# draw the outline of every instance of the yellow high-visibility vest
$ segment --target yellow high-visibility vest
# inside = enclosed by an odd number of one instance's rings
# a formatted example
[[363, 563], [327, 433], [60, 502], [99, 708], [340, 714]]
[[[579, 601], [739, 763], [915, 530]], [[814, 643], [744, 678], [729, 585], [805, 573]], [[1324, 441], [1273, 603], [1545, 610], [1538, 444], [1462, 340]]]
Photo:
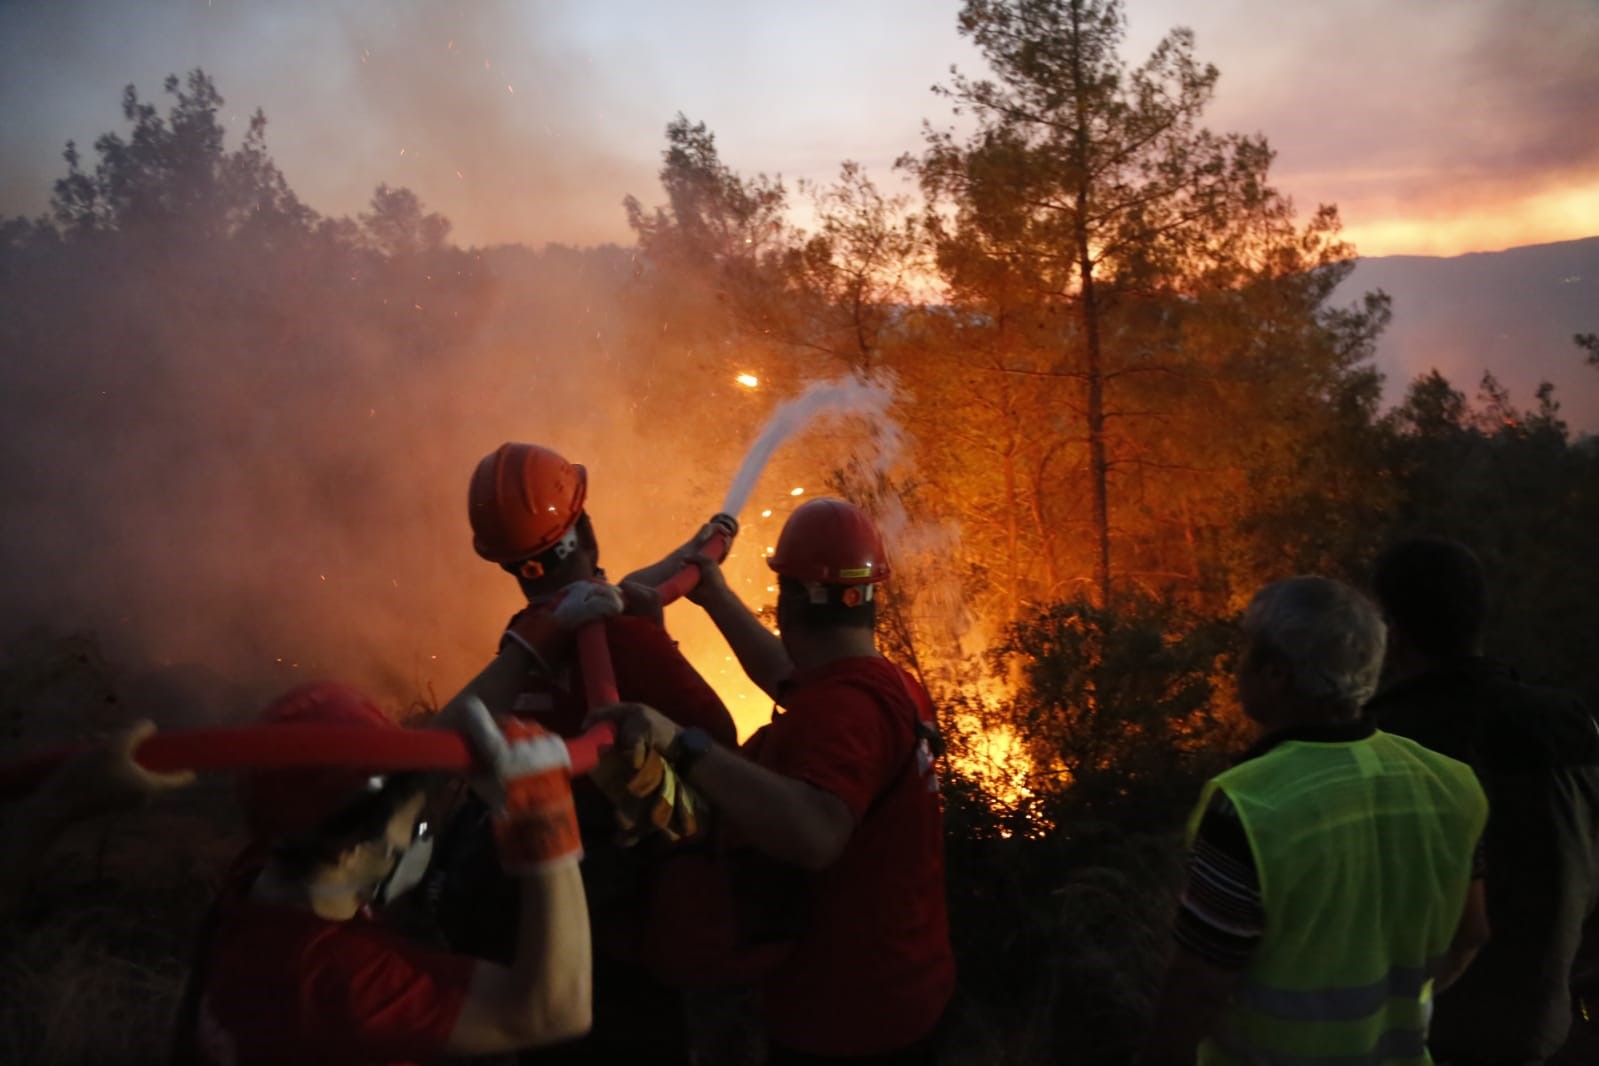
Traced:
[[1451, 944], [1464, 910], [1474, 850], [1486, 820], [1487, 799], [1469, 766], [1379, 730], [1363, 740], [1330, 743], [1289, 740], [1211, 780], [1189, 822], [1190, 844], [1216, 788], [1232, 800], [1251, 845], [1261, 886], [1266, 927], [1232, 1002], [1200, 1049], [1199, 1063], [1245, 1066], [1382, 1066], [1431, 1063], [1425, 1047], [1435, 969]]

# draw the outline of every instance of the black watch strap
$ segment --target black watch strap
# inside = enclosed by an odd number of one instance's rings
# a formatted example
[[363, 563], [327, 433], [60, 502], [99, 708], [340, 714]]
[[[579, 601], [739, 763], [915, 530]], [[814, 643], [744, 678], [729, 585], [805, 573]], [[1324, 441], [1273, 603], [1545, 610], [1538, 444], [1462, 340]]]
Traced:
[[667, 753], [668, 760], [681, 777], [686, 778], [694, 765], [712, 750], [715, 742], [708, 733], [696, 727], [683, 729], [676, 737]]

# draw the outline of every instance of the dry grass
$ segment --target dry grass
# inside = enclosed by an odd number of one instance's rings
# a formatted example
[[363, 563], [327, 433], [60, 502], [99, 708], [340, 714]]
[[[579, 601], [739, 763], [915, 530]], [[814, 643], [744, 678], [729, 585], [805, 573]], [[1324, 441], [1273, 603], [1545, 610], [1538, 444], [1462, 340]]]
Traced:
[[168, 1060], [172, 1023], [189, 963], [194, 932], [213, 897], [223, 867], [239, 844], [226, 788], [200, 788], [151, 810], [75, 830], [44, 860], [21, 907], [0, 926], [0, 1062], [48, 1066], [77, 1066], [88, 1063], [162, 1063]]

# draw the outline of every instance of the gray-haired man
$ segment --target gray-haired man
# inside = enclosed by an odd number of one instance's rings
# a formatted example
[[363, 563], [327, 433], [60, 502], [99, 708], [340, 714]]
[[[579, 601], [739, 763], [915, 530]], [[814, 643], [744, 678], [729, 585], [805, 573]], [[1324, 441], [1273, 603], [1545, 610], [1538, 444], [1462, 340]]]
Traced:
[[1468, 766], [1372, 728], [1359, 715], [1376, 684], [1385, 642], [1385, 628], [1373, 605], [1350, 588], [1322, 577], [1298, 577], [1270, 584], [1255, 596], [1246, 613], [1237, 687], [1241, 705], [1265, 734], [1238, 765], [1208, 782], [1190, 822], [1191, 858], [1175, 929], [1176, 946], [1146, 1050], [1147, 1062], [1199, 1063], [1424, 1062], [1431, 994], [1458, 977], [1487, 936], [1483, 899], [1474, 860], [1487, 802]]

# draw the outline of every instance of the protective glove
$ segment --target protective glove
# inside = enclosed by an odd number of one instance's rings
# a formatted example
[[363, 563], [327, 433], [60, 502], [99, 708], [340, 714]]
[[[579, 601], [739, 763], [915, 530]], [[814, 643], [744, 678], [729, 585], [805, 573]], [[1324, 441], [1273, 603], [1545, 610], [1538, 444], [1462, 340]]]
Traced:
[[619, 829], [619, 842], [630, 845], [648, 836], [657, 835], [673, 841], [696, 835], [699, 831], [704, 801], [681, 778], [659, 752], [642, 741], [630, 748], [610, 750], [600, 761], [590, 776], [600, 790], [613, 804]]
[[715, 533], [722, 533], [725, 537], [730, 551], [740, 528], [737, 519], [730, 515], [719, 512], [711, 517], [699, 531], [690, 543], [695, 554]]
[[514, 617], [501, 642], [514, 641], [531, 654], [545, 673], [549, 674], [569, 656], [572, 634], [584, 624], [623, 613], [623, 594], [616, 587], [601, 581], [585, 581], [569, 586], [553, 602], [532, 604]]
[[573, 631], [590, 622], [598, 621], [623, 613], [624, 596], [618, 587], [602, 581], [586, 581], [568, 587], [559, 598], [554, 610], [554, 619], [564, 630]]
[[532, 723], [508, 717], [497, 723], [479, 698], [467, 697], [462, 729], [485, 772], [473, 779], [473, 788], [493, 812], [493, 828], [503, 870], [516, 876], [578, 862], [584, 854], [571, 789], [569, 753], [563, 740]]

